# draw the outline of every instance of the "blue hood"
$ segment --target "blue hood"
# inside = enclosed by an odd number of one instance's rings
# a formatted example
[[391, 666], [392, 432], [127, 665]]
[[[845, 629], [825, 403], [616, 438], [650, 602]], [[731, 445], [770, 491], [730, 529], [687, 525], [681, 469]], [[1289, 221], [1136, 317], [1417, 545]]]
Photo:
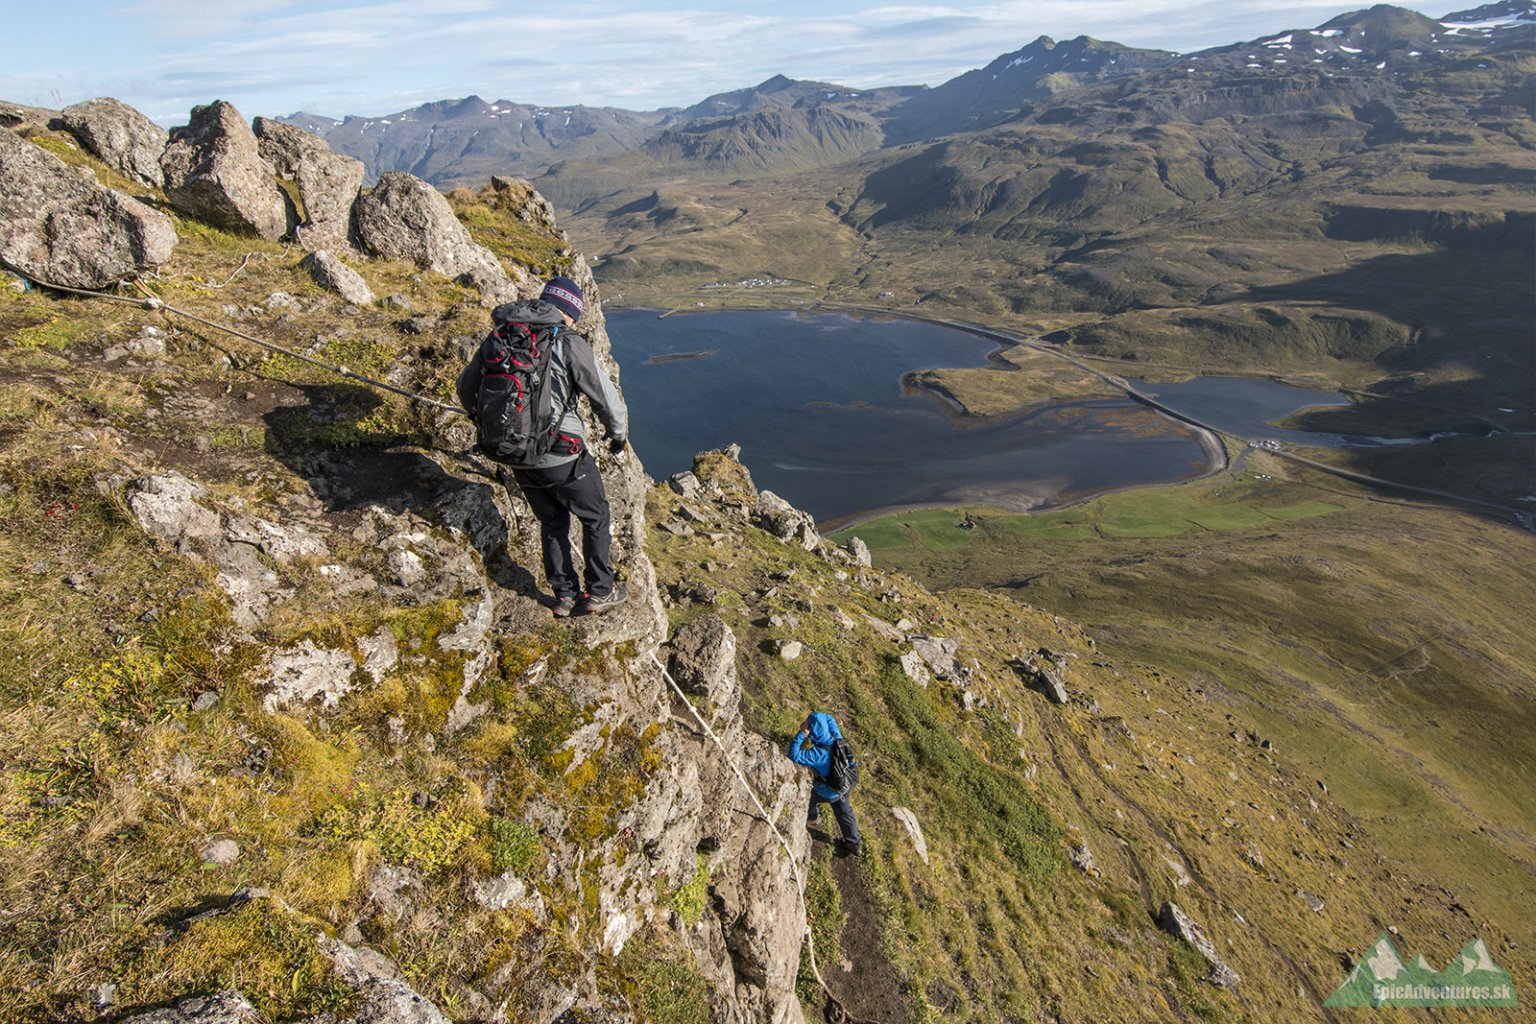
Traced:
[[814, 712], [809, 717], [809, 738], [812, 743], [820, 747], [830, 747], [835, 740], [843, 737], [834, 718], [829, 714], [821, 712]]

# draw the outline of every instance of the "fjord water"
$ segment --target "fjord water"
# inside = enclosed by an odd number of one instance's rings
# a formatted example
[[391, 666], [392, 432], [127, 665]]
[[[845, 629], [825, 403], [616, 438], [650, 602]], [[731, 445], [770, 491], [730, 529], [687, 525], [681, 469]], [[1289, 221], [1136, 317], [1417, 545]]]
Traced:
[[773, 491], [822, 520], [876, 509], [918, 504], [977, 505], [1034, 508], [1117, 488], [1186, 478], [1207, 468], [1206, 453], [1193, 431], [1127, 399], [1060, 402], [1015, 418], [973, 424], [949, 414], [932, 395], [903, 392], [902, 375], [919, 368], [984, 366], [996, 344], [954, 328], [903, 320], [863, 319], [837, 314], [749, 311], [659, 316], [652, 310], [623, 310], [607, 314], [608, 331], [621, 369], [635, 451], [657, 479], [691, 467], [694, 453], [737, 443], [758, 487]]

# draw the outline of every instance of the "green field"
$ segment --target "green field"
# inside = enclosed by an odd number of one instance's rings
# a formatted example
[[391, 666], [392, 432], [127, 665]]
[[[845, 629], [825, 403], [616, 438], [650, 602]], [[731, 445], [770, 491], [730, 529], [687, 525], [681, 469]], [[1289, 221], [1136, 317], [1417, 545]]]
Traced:
[[882, 556], [893, 557], [895, 552], [958, 552], [1044, 541], [1063, 542], [1176, 537], [1196, 532], [1219, 532], [1263, 527], [1336, 513], [1345, 506], [1319, 497], [1298, 497], [1288, 488], [1277, 487], [1261, 474], [1241, 474], [1213, 487], [1198, 483], [1167, 488], [1140, 488], [1100, 498], [1062, 510], [1030, 514], [979, 511], [969, 512], [970, 529], [961, 528], [968, 510], [926, 509], [880, 517], [836, 532], [831, 536], [842, 541], [857, 535]]

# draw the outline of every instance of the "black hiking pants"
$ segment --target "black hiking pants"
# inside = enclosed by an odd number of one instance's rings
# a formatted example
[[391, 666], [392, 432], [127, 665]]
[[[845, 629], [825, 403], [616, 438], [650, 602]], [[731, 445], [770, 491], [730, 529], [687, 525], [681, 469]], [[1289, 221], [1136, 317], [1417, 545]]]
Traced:
[[861, 838], [848, 795], [844, 795], [833, 800], [828, 800], [813, 791], [807, 817], [808, 824], [813, 825], [819, 822], [821, 803], [830, 804], [843, 839], [850, 847], [857, 848], [861, 847]]
[[[611, 540], [610, 510], [600, 472], [590, 453], [584, 452], [570, 463], [548, 468], [513, 468], [512, 473], [541, 526], [542, 553], [546, 578], [556, 598], [579, 598], [584, 593], [594, 597], [605, 597], [613, 590], [615, 574], [610, 558]], [[581, 523], [584, 567], [584, 588], [579, 585], [570, 538], [571, 520], [573, 516]]]

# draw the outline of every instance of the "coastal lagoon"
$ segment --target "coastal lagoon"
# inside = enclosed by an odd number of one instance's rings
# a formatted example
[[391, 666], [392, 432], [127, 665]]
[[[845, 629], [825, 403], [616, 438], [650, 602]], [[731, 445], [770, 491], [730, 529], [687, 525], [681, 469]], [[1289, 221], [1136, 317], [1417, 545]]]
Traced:
[[649, 309], [608, 312], [607, 323], [630, 411], [633, 446], [649, 472], [658, 479], [691, 467], [694, 453], [735, 443], [758, 488], [771, 490], [824, 521], [879, 509], [917, 505], [1040, 508], [1119, 488], [1185, 479], [1208, 469], [1209, 455], [1197, 432], [1127, 398], [1057, 402], [1011, 418], [979, 421], [957, 417], [933, 395], [904, 389], [902, 376], [920, 368], [985, 366], [996, 343], [955, 328], [913, 321], [820, 313], [744, 311], [659, 316]]

